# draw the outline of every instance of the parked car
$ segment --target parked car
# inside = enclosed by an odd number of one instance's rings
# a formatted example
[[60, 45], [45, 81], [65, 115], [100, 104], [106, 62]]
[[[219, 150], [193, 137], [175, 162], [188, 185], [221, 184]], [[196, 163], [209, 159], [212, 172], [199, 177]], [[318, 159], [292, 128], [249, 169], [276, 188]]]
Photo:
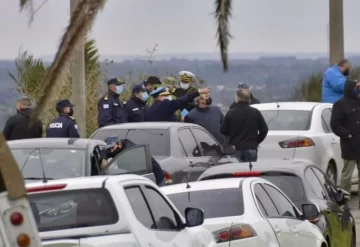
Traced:
[[152, 181], [141, 176], [135, 175], [122, 175], [120, 176], [101, 176], [66, 179], [50, 181], [46, 184], [40, 183], [32, 183], [27, 185], [28, 199], [37, 206], [40, 219], [38, 226], [43, 246], [84, 246], [88, 247], [117, 246], [151, 246], [162, 247], [175, 246], [182, 247], [201, 246], [210, 247], [215, 246], [215, 241], [212, 235], [205, 227], [201, 226], [204, 220], [204, 212], [200, 209], [189, 207], [184, 210], [184, 219], [171, 202]]
[[[103, 175], [111, 175], [115, 173], [113, 169], [101, 170], [100, 150], [107, 146], [105, 142], [98, 140], [75, 138], [37, 138], [35, 139], [27, 139], [23, 140], [9, 141], [8, 144], [18, 164], [27, 183], [42, 180], [48, 180], [78, 177]], [[112, 169], [112, 163], [121, 166], [122, 170], [116, 174], [127, 172], [143, 175], [155, 182], [155, 178], [152, 169], [152, 162], [148, 145], [137, 145], [125, 150], [116, 156], [116, 159], [111, 160], [109, 165]]]
[[325, 240], [318, 228], [305, 219], [313, 219], [319, 216], [318, 208], [312, 204], [302, 204], [304, 214], [300, 213], [293, 203], [289, 200], [287, 196], [274, 185], [267, 180], [254, 177], [256, 178], [234, 178], [204, 181], [200, 181], [187, 184], [180, 184], [163, 187], [162, 190], [182, 213], [185, 207], [195, 207], [202, 208], [205, 213], [205, 217], [204, 226], [208, 228], [213, 234], [219, 246], [232, 246], [237, 247], [248, 246], [265, 247], [272, 246], [321, 247], [326, 246]]
[[215, 138], [206, 130], [201, 126], [193, 124], [176, 122], [143, 122], [141, 123], [129, 123], [106, 126], [95, 131], [90, 138], [92, 139], [103, 140], [110, 136], [116, 135], [123, 139], [127, 139], [139, 145], [144, 144], [149, 145], [150, 151], [153, 156], [158, 162], [164, 171], [167, 183], [181, 183], [187, 181], [196, 181], [200, 174], [205, 171], [208, 167], [239, 161], [235, 158], [230, 157], [236, 151], [234, 147], [229, 145], [223, 146], [217, 142]]
[[[316, 166], [306, 161], [285, 161], [281, 162], [275, 161], [260, 161], [254, 164], [254, 170], [249, 171], [246, 163], [230, 164], [219, 167], [210, 168], [200, 176], [199, 181], [224, 178], [224, 183], [228, 178], [235, 177], [245, 177], [262, 178], [267, 180], [274, 184], [286, 194], [299, 209], [304, 204], [315, 204], [320, 210], [322, 216], [309, 220], [313, 223], [321, 230], [329, 246], [334, 247], [356, 247], [356, 234], [355, 221], [348, 207], [347, 202], [350, 197], [348, 193], [341, 189], [336, 189], [331, 182], [318, 166]], [[266, 211], [268, 206], [264, 205]]]
[[[332, 104], [326, 103], [300, 102], [281, 102], [277, 103], [269, 103], [252, 105], [252, 107], [257, 108], [263, 115], [269, 127], [269, 131], [265, 141], [259, 145], [259, 159], [277, 158], [280, 157], [285, 160], [308, 160], [314, 164], [318, 165], [321, 170], [325, 172], [334, 185], [337, 185], [340, 180], [341, 171], [343, 166], [343, 161], [341, 157], [340, 140], [332, 131], [330, 124], [330, 120], [332, 112]], [[353, 175], [353, 183], [357, 183], [357, 170]]]

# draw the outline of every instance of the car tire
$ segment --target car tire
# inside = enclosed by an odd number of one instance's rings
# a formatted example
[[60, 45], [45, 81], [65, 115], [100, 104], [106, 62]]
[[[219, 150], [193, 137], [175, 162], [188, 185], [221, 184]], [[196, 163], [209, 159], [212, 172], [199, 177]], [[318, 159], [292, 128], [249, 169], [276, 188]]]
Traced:
[[334, 163], [330, 162], [329, 163], [326, 171], [326, 175], [331, 182], [332, 182], [335, 187], [337, 186], [337, 173], [336, 168]]

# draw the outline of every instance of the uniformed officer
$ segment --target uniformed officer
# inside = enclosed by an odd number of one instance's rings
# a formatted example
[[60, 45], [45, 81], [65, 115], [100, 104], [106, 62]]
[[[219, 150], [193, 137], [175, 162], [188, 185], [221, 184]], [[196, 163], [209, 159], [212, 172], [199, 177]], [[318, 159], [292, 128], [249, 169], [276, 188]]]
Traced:
[[[195, 75], [192, 73], [188, 71], [181, 71], [179, 72], [180, 80], [180, 87], [176, 87], [173, 93], [172, 94], [177, 97], [181, 97], [187, 95], [187, 94], [191, 94], [197, 91], [199, 89], [193, 86], [193, 82], [195, 81]], [[185, 109], [189, 112], [196, 106], [195, 102], [189, 102], [188, 104], [184, 106], [181, 110]]]
[[201, 94], [209, 93], [209, 89], [207, 88], [198, 89], [198, 90], [192, 93], [178, 98], [173, 100], [170, 91], [165, 87], [160, 87], [154, 91], [150, 94], [155, 100], [153, 104], [149, 108], [146, 113], [146, 121], [156, 121], [175, 122], [176, 118], [174, 114], [177, 110], [181, 109]]
[[157, 76], [149, 76], [147, 80], [143, 82], [145, 88], [149, 95], [154, 89], [154, 85], [160, 85], [162, 84], [160, 80]]
[[124, 91], [124, 82], [123, 82], [116, 78], [114, 78], [107, 81], [108, 89], [108, 93], [98, 101], [98, 122], [99, 128], [110, 125], [116, 124], [127, 123], [127, 117], [125, 108], [119, 97]]
[[65, 99], [64, 100], [60, 100], [56, 105], [56, 109], [59, 114], [59, 116], [57, 117], [48, 125], [46, 133], [46, 137], [51, 138], [79, 138], [80, 136], [78, 132], [78, 129], [77, 124], [75, 120], [72, 116], [73, 116], [73, 108], [74, 106], [69, 100]]
[[144, 122], [145, 120], [145, 112], [147, 111], [148, 107], [146, 104], [147, 101], [149, 96], [145, 88], [142, 84], [138, 84], [140, 85], [135, 85], [132, 90], [132, 95], [130, 99], [126, 103], [125, 107], [127, 114], [128, 122]]

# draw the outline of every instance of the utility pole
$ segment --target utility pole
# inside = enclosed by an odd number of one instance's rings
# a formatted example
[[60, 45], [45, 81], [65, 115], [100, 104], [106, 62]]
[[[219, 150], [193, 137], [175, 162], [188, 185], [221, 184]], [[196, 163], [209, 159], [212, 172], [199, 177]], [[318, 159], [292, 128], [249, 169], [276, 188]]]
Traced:
[[[85, 76], [85, 37], [83, 37], [81, 43], [82, 43], [76, 52], [74, 62], [71, 68], [72, 88], [72, 103], [75, 105], [74, 110], [74, 116], [76, 120], [78, 127], [79, 133], [81, 138], [86, 138], [86, 99]], [[70, 0], [70, 12], [71, 16], [74, 11], [75, 11], [78, 4], [82, 0]]]
[[330, 50], [329, 61], [330, 65], [336, 64], [342, 59], [344, 59], [344, 32], [343, 9], [343, 0], [329, 0], [329, 44]]

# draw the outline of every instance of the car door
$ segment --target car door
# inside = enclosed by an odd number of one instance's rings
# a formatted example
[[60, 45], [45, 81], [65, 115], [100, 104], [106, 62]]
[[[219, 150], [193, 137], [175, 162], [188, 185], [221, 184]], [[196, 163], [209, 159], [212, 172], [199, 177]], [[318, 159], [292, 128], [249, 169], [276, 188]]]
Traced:
[[317, 180], [322, 186], [323, 189], [326, 194], [326, 196], [324, 200], [326, 204], [327, 208], [327, 214], [331, 214], [332, 221], [329, 221], [331, 225], [330, 228], [332, 229], [336, 229], [336, 234], [331, 237], [335, 240], [331, 241], [338, 241], [339, 245], [335, 242], [332, 246], [336, 247], [337, 246], [350, 246], [351, 241], [352, 225], [352, 221], [351, 216], [348, 210], [338, 204], [336, 200], [336, 196], [337, 190], [332, 184], [323, 172], [316, 167], [315, 166], [311, 166], [312, 171], [315, 173]]
[[113, 159], [109, 163], [107, 168], [104, 172], [105, 175], [116, 175], [124, 173], [128, 173], [142, 175], [148, 178], [154, 182], [156, 181], [153, 171], [152, 165], [152, 161], [148, 145], [136, 145], [124, 150]]

